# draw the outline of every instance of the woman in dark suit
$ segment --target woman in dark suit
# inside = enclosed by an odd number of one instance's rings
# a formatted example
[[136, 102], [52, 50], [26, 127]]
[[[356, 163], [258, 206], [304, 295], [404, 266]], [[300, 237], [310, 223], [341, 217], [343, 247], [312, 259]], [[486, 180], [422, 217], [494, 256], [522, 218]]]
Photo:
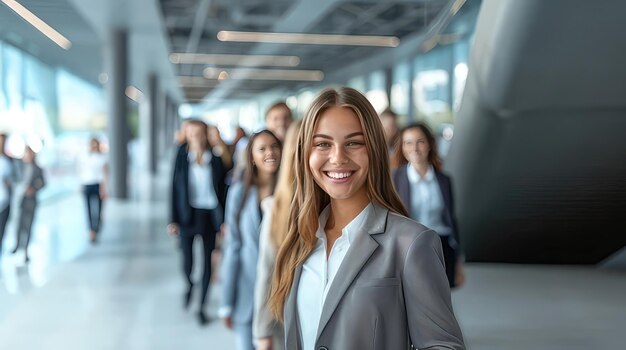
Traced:
[[204, 268], [200, 296], [200, 304], [198, 312], [198, 319], [201, 324], [206, 324], [208, 320], [204, 310], [211, 274], [211, 253], [215, 246], [216, 234], [223, 222], [226, 192], [225, 178], [226, 170], [220, 157], [212, 154], [207, 137], [207, 125], [200, 120], [188, 120], [185, 131], [187, 144], [182, 144], [177, 153], [174, 168], [171, 201], [171, 222], [168, 226], [168, 232], [173, 235], [180, 236], [180, 246], [183, 257], [183, 268], [187, 283], [187, 289], [184, 295], [184, 305], [186, 309], [190, 304], [193, 288], [191, 277], [193, 262], [193, 241], [196, 236], [200, 236], [203, 242], [204, 254]]
[[452, 189], [450, 177], [443, 173], [442, 164], [437, 152], [436, 142], [432, 132], [427, 125], [420, 123], [414, 123], [402, 129], [395, 148], [394, 161], [399, 167], [393, 171], [393, 179], [395, 187], [411, 217], [415, 220], [437, 232], [441, 240], [444, 256], [447, 277], [451, 287], [459, 287], [463, 282], [463, 274], [460, 256], [460, 249], [457, 223], [454, 214]]
[[36, 163], [36, 154], [31, 148], [27, 146], [24, 155], [23, 160], [25, 164], [24, 172], [25, 184], [26, 185], [22, 199], [19, 225], [17, 232], [17, 244], [12, 252], [16, 253], [20, 246], [22, 241], [22, 237], [25, 236], [25, 241], [24, 245], [25, 253], [25, 261], [29, 263], [28, 246], [30, 241], [33, 221], [37, 206], [37, 192], [45, 186], [45, 181], [42, 168]]

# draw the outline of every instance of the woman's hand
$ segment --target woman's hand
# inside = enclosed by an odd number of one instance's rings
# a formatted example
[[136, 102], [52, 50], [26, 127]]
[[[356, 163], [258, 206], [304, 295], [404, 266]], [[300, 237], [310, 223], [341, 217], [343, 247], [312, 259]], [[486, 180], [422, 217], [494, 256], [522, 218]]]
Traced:
[[231, 330], [233, 329], [232, 318], [233, 317], [227, 316], [229, 317], [224, 317], [223, 320], [226, 327]]
[[465, 283], [465, 279], [464, 266], [463, 261], [459, 259], [456, 264], [455, 275], [455, 288], [459, 288], [460, 287]]
[[180, 230], [178, 224], [174, 223], [171, 223], [167, 225], [167, 230], [169, 235], [170, 234], [172, 236], [178, 236], [180, 232]]
[[106, 188], [103, 184], [100, 184], [99, 193], [100, 199], [104, 201], [107, 197], [107, 193]]
[[272, 350], [272, 338], [270, 337], [264, 337], [266, 338], [261, 338], [257, 339], [256, 350]]

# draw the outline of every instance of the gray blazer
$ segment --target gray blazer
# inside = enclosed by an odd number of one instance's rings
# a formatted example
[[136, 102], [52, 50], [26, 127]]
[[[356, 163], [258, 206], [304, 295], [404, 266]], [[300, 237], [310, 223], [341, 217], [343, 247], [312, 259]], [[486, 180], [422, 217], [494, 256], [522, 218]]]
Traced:
[[[225, 220], [227, 229], [224, 244], [224, 253], [220, 272], [223, 285], [221, 305], [221, 310], [231, 310], [230, 315], [234, 324], [251, 324], [254, 304], [254, 291], [257, 269], [258, 251], [261, 216], [258, 203], [258, 196], [256, 187], [252, 186], [246, 198], [242, 198], [244, 194], [242, 183], [238, 182], [230, 188], [227, 197]], [[238, 224], [236, 223], [238, 210], [243, 199], [244, 204], [240, 214]]]
[[31, 175], [29, 179], [24, 180], [29, 182], [24, 185], [26, 185], [25, 190], [30, 187], [35, 191], [30, 195], [24, 193], [24, 196], [22, 197], [21, 208], [23, 210], [34, 210], [37, 200], [37, 192], [42, 189], [45, 185], [45, 179], [42, 168], [35, 163], [33, 163], [25, 166], [24, 171], [28, 166], [32, 167], [32, 171]]
[[[322, 311], [315, 348], [323, 350], [409, 349], [412, 343], [417, 349], [465, 349], [462, 334], [452, 309], [450, 291], [445, 272], [441, 243], [436, 233], [408, 218], [392, 213], [378, 205], [374, 205], [374, 214], [367, 218], [363, 226], [368, 230], [367, 234], [359, 235], [351, 245], [328, 292]], [[286, 349], [313, 350], [302, 349], [296, 305], [296, 298], [302, 266], [296, 270], [290, 294], [286, 300], [284, 316], [285, 320]]]
[[284, 349], [284, 333], [282, 324], [273, 317], [268, 307], [267, 303], [272, 281], [272, 276], [277, 252], [271, 240], [271, 217], [273, 202], [273, 195], [264, 199], [261, 204], [263, 216], [259, 241], [259, 254], [257, 270], [257, 278], [255, 288], [254, 315], [253, 316], [253, 335], [254, 339], [272, 337], [272, 350], [280, 350]]

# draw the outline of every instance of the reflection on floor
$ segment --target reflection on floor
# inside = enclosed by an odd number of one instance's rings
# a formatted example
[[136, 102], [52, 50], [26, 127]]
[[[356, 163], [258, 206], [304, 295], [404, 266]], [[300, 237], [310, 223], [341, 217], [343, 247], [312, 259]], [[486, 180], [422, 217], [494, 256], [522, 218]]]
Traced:
[[[183, 283], [175, 240], [166, 235], [167, 207], [162, 199], [121, 201], [110, 200], [105, 207], [105, 223], [99, 244], [92, 246], [87, 243], [87, 233], [82, 198], [76, 193], [42, 206], [36, 221], [36, 233], [33, 239], [30, 265], [23, 265], [23, 253], [10, 254], [14, 241], [14, 226], [8, 228], [0, 274], [0, 349], [99, 350], [104, 349], [234, 349], [233, 335], [217, 320], [204, 327], [199, 326], [192, 311], [184, 311], [182, 307]], [[626, 320], [626, 276], [623, 272], [577, 267], [540, 267], [474, 264], [467, 267], [467, 285], [453, 294], [456, 311], [470, 350], [523, 349], [622, 349]], [[217, 295], [214, 287], [208, 313], [214, 318], [216, 313]]]

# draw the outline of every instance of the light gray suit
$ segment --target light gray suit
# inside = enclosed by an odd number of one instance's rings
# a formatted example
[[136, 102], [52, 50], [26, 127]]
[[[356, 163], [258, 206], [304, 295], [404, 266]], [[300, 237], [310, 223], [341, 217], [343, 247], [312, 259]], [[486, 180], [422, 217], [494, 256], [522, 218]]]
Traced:
[[[355, 350], [378, 349], [382, 350], [409, 349], [412, 343], [417, 349], [465, 349], [462, 335], [451, 306], [450, 290], [446, 276], [440, 239], [435, 232], [405, 217], [393, 213], [375, 204], [374, 211], [366, 220], [363, 226], [368, 233], [359, 235], [351, 245], [330, 288], [323, 307], [314, 350]], [[296, 296], [302, 269], [301, 265], [295, 272], [293, 284], [285, 305], [285, 319], [286, 349], [312, 350], [302, 348], [299, 329]]]
[[[221, 309], [231, 309], [230, 315], [238, 336], [237, 343], [237, 349], [252, 349], [252, 320], [254, 300], [254, 291], [257, 269], [261, 216], [258, 201], [257, 187], [251, 186], [245, 199], [243, 185], [239, 182], [230, 188], [227, 198], [225, 217], [227, 232], [224, 243], [224, 253], [220, 272], [223, 285], [223, 293], [221, 303]], [[243, 205], [237, 221], [237, 213], [243, 200]]]

